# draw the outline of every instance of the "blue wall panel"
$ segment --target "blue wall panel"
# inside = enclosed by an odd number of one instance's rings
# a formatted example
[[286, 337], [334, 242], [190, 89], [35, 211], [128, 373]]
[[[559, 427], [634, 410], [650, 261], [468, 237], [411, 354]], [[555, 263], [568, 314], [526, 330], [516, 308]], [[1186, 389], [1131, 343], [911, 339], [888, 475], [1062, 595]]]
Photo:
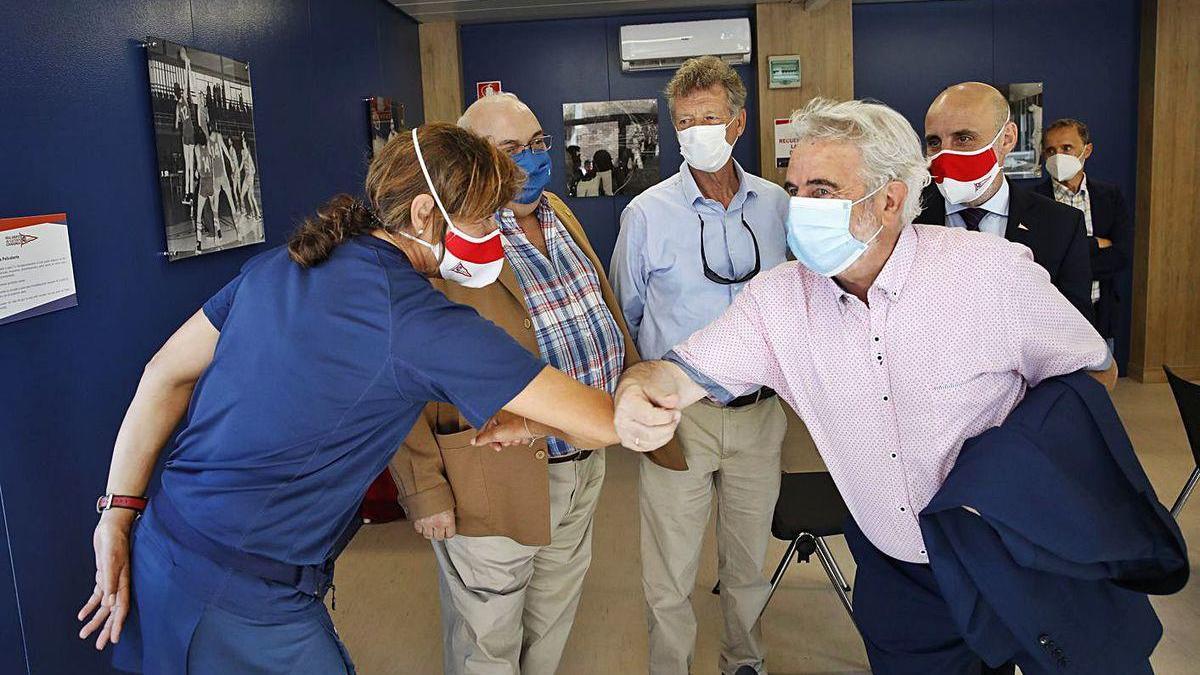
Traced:
[[[1138, 0], [958, 0], [953, 2], [935, 1], [854, 5], [855, 96], [876, 98], [901, 111], [921, 134], [927, 107], [937, 93], [949, 85], [968, 80], [995, 82], [1045, 82], [1045, 124], [1064, 116], [1084, 120], [1091, 128], [1095, 151], [1087, 166], [1088, 174], [1120, 186], [1132, 210], [1135, 197], [1140, 10]], [[1128, 361], [1130, 300], [1132, 296], [1132, 275], [1127, 273], [1120, 283], [1127, 313], [1118, 334], [1117, 359], [1123, 365]]]
[[[170, 333], [251, 256], [284, 241], [296, 222], [335, 191], [360, 191], [367, 150], [364, 96], [389, 94], [406, 104], [410, 124], [423, 119], [416, 24], [382, 0], [110, 0], [6, 3], [0, 6], [0, 63], [4, 97], [0, 111], [0, 217], [67, 211], [80, 306], [0, 327], [0, 430], [0, 466], [32, 669], [36, 673], [108, 673], [108, 659], [77, 640], [74, 615], [92, 586], [91, 531], [96, 519], [89, 505], [103, 488], [114, 436], [145, 362]], [[137, 42], [148, 34], [250, 62], [267, 243], [168, 264], [158, 253], [164, 248], [145, 58]], [[12, 580], [0, 584], [0, 672], [22, 672], [17, 645]], [[10, 575], [6, 551], [0, 558], [0, 576]]]
[[[621, 25], [726, 18], [752, 18], [750, 10], [730, 11], [682, 13], [570, 20], [467, 25], [460, 29], [465, 103], [474, 102], [476, 81], [501, 80], [504, 90], [517, 94], [533, 109], [546, 131], [555, 137], [551, 190], [565, 196], [565, 160], [561, 141], [563, 137], [562, 110], [563, 103], [650, 98], [659, 98], [660, 175], [664, 178], [676, 172], [682, 161], [662, 93], [673, 71], [621, 72], [619, 31]], [[607, 267], [616, 238], [620, 213], [632, 198], [631, 197], [566, 198], [583, 225], [599, 257]], [[735, 148], [734, 157], [748, 170], [757, 171], [758, 163], [755, 72], [753, 66], [737, 67], [748, 88], [749, 128]]]

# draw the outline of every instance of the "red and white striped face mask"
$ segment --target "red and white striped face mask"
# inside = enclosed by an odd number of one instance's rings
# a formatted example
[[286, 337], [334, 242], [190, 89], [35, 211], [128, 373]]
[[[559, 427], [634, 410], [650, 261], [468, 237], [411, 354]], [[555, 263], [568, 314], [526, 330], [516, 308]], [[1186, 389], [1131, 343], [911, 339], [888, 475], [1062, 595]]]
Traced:
[[421, 152], [417, 138], [417, 129], [413, 128], [412, 137], [417, 157], [431, 193], [447, 224], [443, 243], [433, 244], [404, 232], [400, 234], [430, 249], [436, 257], [440, 257], [439, 272], [443, 279], [471, 288], [480, 288], [495, 282], [504, 267], [504, 251], [498, 227], [482, 237], [473, 237], [455, 226], [434, 187]]
[[929, 170], [934, 182], [946, 201], [956, 204], [968, 203], [976, 200], [986, 192], [1001, 169], [994, 151], [994, 145], [1000, 137], [1008, 123], [1007, 119], [990, 143], [975, 151], [942, 150], [928, 159]]

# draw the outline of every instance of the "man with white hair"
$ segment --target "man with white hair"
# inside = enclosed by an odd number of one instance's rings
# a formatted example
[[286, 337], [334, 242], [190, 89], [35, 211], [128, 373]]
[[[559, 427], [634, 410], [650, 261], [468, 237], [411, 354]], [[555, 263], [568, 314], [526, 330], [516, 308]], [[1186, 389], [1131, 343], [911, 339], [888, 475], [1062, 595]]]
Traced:
[[786, 263], [750, 282], [719, 319], [689, 337], [659, 360], [638, 364], [625, 373], [617, 389], [616, 429], [627, 447], [652, 447], [664, 437], [660, 429], [641, 423], [654, 408], [681, 409], [705, 397], [724, 402], [764, 386], [772, 387], [802, 418], [853, 516], [846, 536], [858, 564], [855, 614], [875, 673], [966, 673], [980, 664], [955, 626], [932, 575], [918, 516], [944, 481], [965, 441], [1004, 421], [1030, 387], [1047, 378], [1086, 369], [1108, 384], [1116, 379], [1105, 341], [1059, 292], [1026, 247], [964, 229], [912, 224], [920, 209], [920, 193], [929, 178], [918, 137], [903, 117], [886, 106], [860, 101], [834, 102], [816, 98], [791, 121], [799, 140], [792, 154], [785, 186], [789, 193], [788, 245], [799, 262]]
[[[560, 438], [540, 438], [526, 446], [505, 448], [502, 452], [471, 445], [476, 432], [453, 405], [438, 403], [429, 405], [391, 464], [403, 505], [417, 531], [432, 541], [440, 573], [445, 674], [516, 673], [551, 675], [556, 671], [574, 620], [591, 557], [592, 522], [605, 474], [604, 451], [579, 450]], [[619, 372], [639, 359], [601, 265], [577, 219], [563, 201], [546, 190], [550, 179], [550, 141], [532, 110], [511, 93], [496, 93], [479, 99], [467, 109], [458, 124], [482, 136], [509, 155], [527, 176], [523, 190], [496, 214], [506, 262], [496, 283], [477, 288], [433, 281], [450, 300], [470, 306], [550, 364], [590, 386], [613, 392]], [[678, 449], [668, 445], [649, 459], [677, 469], [684, 465]]]

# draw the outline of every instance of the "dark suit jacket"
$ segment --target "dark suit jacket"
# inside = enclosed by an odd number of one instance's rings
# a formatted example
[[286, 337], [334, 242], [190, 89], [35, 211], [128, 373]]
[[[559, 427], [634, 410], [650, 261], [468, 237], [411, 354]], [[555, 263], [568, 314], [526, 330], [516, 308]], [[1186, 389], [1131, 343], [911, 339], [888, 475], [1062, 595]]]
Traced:
[[[1082, 212], [1072, 207], [1060, 204], [1039, 194], [1018, 187], [1009, 180], [1010, 194], [1009, 213], [1005, 239], [1023, 244], [1032, 251], [1035, 261], [1049, 272], [1052, 282], [1072, 304], [1089, 320], [1094, 320], [1094, 314], [1091, 299], [1091, 274], [1085, 225]], [[944, 198], [932, 182], [922, 193], [923, 210], [916, 222], [925, 224], [946, 225], [946, 208]]]
[[[1116, 185], [1095, 180], [1088, 176], [1086, 180], [1092, 215], [1093, 235], [1088, 241], [1093, 279], [1100, 281], [1100, 298], [1095, 307], [1095, 326], [1104, 337], [1112, 337], [1116, 332], [1121, 312], [1122, 300], [1117, 285], [1117, 277], [1130, 266], [1134, 234], [1130, 214], [1123, 196]], [[1048, 177], [1035, 187], [1034, 191], [1053, 199], [1052, 183]], [[1094, 237], [1112, 240], [1112, 247], [1100, 249]]]
[[[1161, 636], [1161, 626], [1145, 594], [1175, 593], [1187, 583], [1189, 568], [1186, 547], [1178, 526], [1158, 500], [1132, 448], [1117, 413], [1102, 386], [1086, 374], [1076, 373], [1045, 381], [1029, 391], [1003, 424], [967, 441], [945, 482], [919, 517], [933, 573], [968, 644], [991, 665], [1014, 659], [1028, 673], [1033, 663], [1035, 672], [1097, 673], [1146, 672], [1148, 658]], [[961, 507], [971, 506], [979, 516]]]

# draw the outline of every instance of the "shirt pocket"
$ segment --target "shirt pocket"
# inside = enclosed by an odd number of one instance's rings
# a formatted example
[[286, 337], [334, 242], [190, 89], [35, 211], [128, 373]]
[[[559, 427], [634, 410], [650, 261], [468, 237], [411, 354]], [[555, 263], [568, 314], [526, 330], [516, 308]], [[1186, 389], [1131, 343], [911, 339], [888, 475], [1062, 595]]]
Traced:
[[[949, 416], [963, 415], [990, 418], [994, 415], [994, 407], [1001, 403], [1002, 394], [1008, 389], [1002, 385], [1009, 373], [998, 371], [995, 365], [971, 357], [947, 355], [933, 362], [937, 365], [928, 375], [929, 393], [935, 408], [944, 411]], [[977, 423], [967, 426], [975, 427]]]
[[490, 448], [470, 445], [477, 432], [474, 428], [462, 431], [451, 433], [435, 433], [435, 439], [441, 452], [445, 473], [455, 499], [456, 518], [460, 523], [468, 521], [481, 524], [489, 523], [490, 509], [486, 486], [483, 452], [493, 452]]

